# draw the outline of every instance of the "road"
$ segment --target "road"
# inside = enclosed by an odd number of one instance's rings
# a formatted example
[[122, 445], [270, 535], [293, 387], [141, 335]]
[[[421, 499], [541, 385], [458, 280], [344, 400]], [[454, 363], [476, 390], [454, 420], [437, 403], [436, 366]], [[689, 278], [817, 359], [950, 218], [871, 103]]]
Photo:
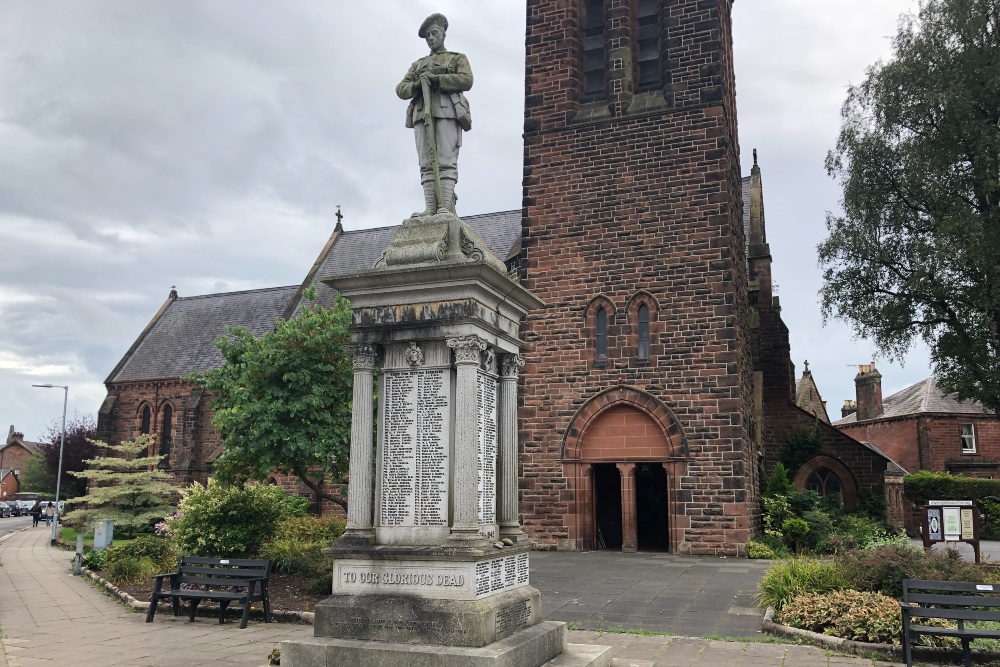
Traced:
[[29, 516], [23, 516], [21, 517], [10, 517], [0, 518], [0, 538], [8, 534], [23, 528], [31, 526], [32, 518]]

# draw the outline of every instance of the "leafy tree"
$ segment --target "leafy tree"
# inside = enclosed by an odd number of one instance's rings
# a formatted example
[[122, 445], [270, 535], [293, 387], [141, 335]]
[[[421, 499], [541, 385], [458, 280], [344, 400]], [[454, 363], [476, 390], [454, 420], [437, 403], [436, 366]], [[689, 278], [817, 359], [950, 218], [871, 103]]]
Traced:
[[793, 492], [794, 487], [788, 476], [788, 472], [785, 466], [782, 462], [778, 462], [775, 466], [770, 476], [768, 477], [764, 491], [762, 495], [765, 497], [784, 497]]
[[850, 87], [842, 112], [843, 123], [836, 148], [827, 155], [827, 171], [843, 185], [843, 216], [827, 215], [828, 238], [818, 246], [820, 264], [824, 269], [823, 312], [849, 322], [858, 336], [872, 339], [889, 357], [900, 359], [919, 337], [929, 345], [936, 374], [942, 387], [962, 399], [973, 398], [1000, 415], [1000, 118], [1000, 0], [926, 0], [917, 17], [904, 17], [893, 43], [893, 57], [870, 67], [862, 85]]
[[22, 469], [19, 480], [20, 484], [20, 490], [26, 492], [33, 492], [49, 494], [54, 494], [55, 490], [55, 475], [49, 476], [46, 471], [44, 459], [40, 456], [36, 455], [29, 458]]
[[[62, 475], [60, 489], [61, 497], [66, 498], [80, 496], [86, 493], [86, 479], [80, 478], [72, 473], [84, 471], [87, 467], [86, 461], [96, 456], [96, 448], [93, 440], [97, 434], [96, 424], [90, 415], [73, 419], [66, 424], [65, 442], [63, 448]], [[59, 467], [60, 443], [62, 432], [61, 422], [52, 421], [41, 439], [40, 448], [47, 478], [50, 482], [50, 487], [43, 490], [55, 493], [55, 482]]]
[[100, 441], [94, 441], [94, 445], [108, 453], [85, 461], [89, 468], [81, 472], [72, 472], [74, 476], [89, 482], [86, 495], [67, 500], [67, 506], [80, 505], [84, 507], [65, 514], [66, 523], [88, 527], [95, 521], [103, 519], [113, 520], [116, 526], [129, 531], [151, 531], [153, 524], [174, 511], [178, 490], [167, 482], [172, 476], [156, 468], [164, 456], [147, 456], [155, 436], [142, 435], [133, 440], [125, 441], [118, 445], [109, 445]]
[[276, 319], [274, 330], [258, 338], [245, 328], [227, 328], [228, 335], [215, 340], [225, 360], [221, 367], [186, 378], [204, 386], [213, 396], [214, 423], [225, 449], [216, 462], [216, 476], [225, 483], [264, 479], [275, 470], [292, 472], [319, 497], [326, 498], [346, 508], [347, 501], [339, 492], [347, 471], [351, 428], [352, 364], [344, 348], [349, 342], [350, 307], [347, 301], [339, 297], [329, 309], [313, 302], [316, 293], [310, 289], [305, 295], [310, 304], [291, 320]]

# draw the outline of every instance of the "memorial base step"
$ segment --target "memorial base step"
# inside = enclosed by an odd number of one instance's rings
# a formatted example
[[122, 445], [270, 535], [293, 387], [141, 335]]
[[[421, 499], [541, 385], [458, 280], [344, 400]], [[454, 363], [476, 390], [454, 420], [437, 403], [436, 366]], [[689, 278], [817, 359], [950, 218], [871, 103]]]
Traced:
[[411, 667], [543, 667], [611, 667], [611, 648], [591, 645], [568, 645], [565, 622], [542, 622], [483, 648], [454, 647], [431, 644], [408, 644], [338, 639], [319, 637], [281, 642], [282, 667], [331, 667], [345, 665], [352, 667], [386, 667], [400, 665]]

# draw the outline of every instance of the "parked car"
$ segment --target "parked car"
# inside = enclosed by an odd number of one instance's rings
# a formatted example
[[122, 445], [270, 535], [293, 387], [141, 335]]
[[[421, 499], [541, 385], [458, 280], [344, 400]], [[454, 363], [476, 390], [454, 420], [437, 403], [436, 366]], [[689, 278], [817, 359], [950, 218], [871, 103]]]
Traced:
[[4, 517], [8, 517], [12, 516], [13, 512], [10, 504], [6, 501], [0, 501], [0, 518]]
[[17, 500], [15, 502], [20, 512], [19, 516], [25, 516], [29, 515], [30, 511], [34, 504], [34, 501], [30, 500]]

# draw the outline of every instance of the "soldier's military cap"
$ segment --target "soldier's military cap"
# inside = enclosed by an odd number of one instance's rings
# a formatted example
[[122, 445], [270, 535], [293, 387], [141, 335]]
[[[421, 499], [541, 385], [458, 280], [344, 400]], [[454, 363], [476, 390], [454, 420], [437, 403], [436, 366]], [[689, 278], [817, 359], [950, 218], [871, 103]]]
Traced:
[[418, 36], [421, 38], [426, 38], [428, 30], [435, 24], [441, 26], [443, 30], [447, 31], [448, 27], [448, 20], [442, 13], [434, 13], [426, 18], [421, 25], [418, 31]]

